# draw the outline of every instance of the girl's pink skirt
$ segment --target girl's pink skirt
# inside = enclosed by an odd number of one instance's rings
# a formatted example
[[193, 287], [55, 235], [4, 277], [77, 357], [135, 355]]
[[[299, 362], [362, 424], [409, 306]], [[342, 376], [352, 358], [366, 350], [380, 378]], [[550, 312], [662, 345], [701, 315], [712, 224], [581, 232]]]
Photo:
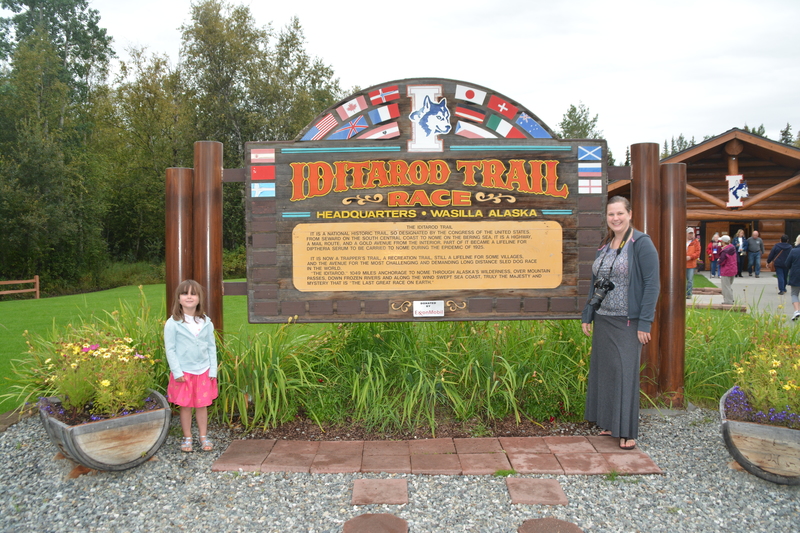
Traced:
[[209, 406], [218, 395], [217, 378], [209, 378], [209, 370], [200, 375], [185, 373], [183, 375], [185, 382], [176, 382], [173, 375], [170, 371], [168, 388], [167, 389], [167, 397], [169, 401], [182, 407], [190, 407], [197, 408]]

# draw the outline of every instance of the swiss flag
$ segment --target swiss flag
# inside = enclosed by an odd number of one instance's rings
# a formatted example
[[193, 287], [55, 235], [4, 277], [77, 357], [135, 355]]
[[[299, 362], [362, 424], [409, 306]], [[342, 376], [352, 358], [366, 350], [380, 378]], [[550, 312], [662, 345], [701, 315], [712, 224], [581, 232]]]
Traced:
[[513, 119], [517, 112], [518, 108], [503, 99], [496, 96], [497, 95], [492, 95], [489, 100], [488, 107], [493, 110], [508, 118]]

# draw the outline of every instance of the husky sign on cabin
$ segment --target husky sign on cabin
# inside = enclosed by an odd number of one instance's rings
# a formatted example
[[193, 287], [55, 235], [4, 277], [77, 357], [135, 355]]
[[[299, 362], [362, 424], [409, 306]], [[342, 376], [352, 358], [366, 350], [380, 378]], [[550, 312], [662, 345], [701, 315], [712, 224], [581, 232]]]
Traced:
[[[325, 322], [577, 318], [589, 288], [591, 263], [604, 226], [603, 209], [607, 186], [604, 140], [560, 140], [536, 115], [505, 95], [467, 82], [429, 78], [392, 81], [358, 92], [321, 113], [294, 141], [246, 143], [247, 167], [248, 303], [251, 323], [298, 321]], [[414, 312], [424, 306], [437, 309], [436, 313]]]

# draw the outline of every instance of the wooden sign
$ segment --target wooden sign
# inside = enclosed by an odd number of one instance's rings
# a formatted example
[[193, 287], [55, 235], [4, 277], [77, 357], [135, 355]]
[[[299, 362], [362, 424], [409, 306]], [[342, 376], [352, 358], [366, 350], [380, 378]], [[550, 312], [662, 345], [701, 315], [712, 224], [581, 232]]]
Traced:
[[292, 142], [247, 142], [247, 206], [249, 318], [254, 323], [298, 321], [326, 322], [577, 318], [588, 290], [595, 250], [604, 232], [604, 200], [607, 188], [605, 140], [561, 140], [522, 104], [482, 86], [447, 79], [417, 79], [388, 82], [356, 93], [321, 114]]

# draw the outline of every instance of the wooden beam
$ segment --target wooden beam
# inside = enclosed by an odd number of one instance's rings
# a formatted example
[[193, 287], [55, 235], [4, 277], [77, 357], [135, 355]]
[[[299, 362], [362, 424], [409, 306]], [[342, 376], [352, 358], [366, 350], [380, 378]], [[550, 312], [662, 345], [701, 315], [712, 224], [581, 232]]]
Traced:
[[691, 194], [723, 209], [727, 209], [727, 205], [725, 201], [719, 199], [687, 183], [686, 188], [687, 194]]
[[753, 210], [703, 209], [693, 210], [691, 209], [687, 211], [687, 219], [703, 221], [726, 220], [760, 220], [793, 219], [797, 218], [797, 210], [788, 209], [772, 210]]
[[233, 169], [223, 169], [223, 175], [222, 179], [223, 183], [238, 182], [246, 182], [245, 168], [235, 168]]
[[632, 180], [620, 180], [615, 182], [610, 184], [609, 183], [607, 192], [610, 193], [630, 184]]
[[753, 197], [744, 200], [743, 205], [743, 209], [747, 209], [760, 202], [778, 193], [799, 183], [800, 183], [800, 172], [793, 177], [765, 190]]

